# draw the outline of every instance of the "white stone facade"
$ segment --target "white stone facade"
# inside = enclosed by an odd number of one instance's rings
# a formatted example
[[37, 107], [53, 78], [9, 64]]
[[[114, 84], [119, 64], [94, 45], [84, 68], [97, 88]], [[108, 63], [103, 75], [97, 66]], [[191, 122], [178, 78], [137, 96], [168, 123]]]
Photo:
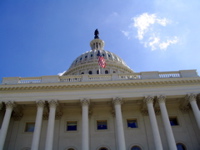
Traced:
[[[162, 149], [167, 150], [177, 143], [182, 143], [187, 150], [200, 150], [199, 123], [199, 100], [198, 96], [200, 87], [200, 78], [195, 74], [195, 70], [179, 71], [180, 76], [184, 76], [190, 72], [191, 77], [171, 77], [167, 78], [167, 72], [164, 78], [151, 78], [157, 74], [163, 74], [154, 72], [146, 73], [143, 77], [142, 73], [135, 73], [127, 75], [123, 78], [118, 74], [109, 80], [101, 75], [101, 78], [97, 78], [98, 75], [82, 75], [81, 80], [72, 80], [75, 76], [70, 76], [71, 80], [61, 80], [57, 81], [58, 76], [41, 77], [41, 82], [34, 83], [35, 79], [27, 78], [25, 83], [19, 78], [4, 78], [2, 85], [0, 85], [1, 113], [1, 132], [0, 138], [5, 150], [21, 150], [24, 148], [29, 148], [41, 150], [47, 149], [58, 150], [65, 150], [71, 148], [78, 150], [94, 149], [97, 150], [104, 146], [107, 150], [124, 149], [131, 150], [132, 146], [137, 145], [143, 150], [149, 150]], [[66, 131], [67, 121], [73, 121], [77, 122], [77, 131]], [[97, 121], [104, 120], [107, 122], [107, 130], [97, 130]], [[137, 120], [138, 128], [127, 128], [127, 121], [131, 119]], [[26, 123], [35, 123], [35, 132], [25, 132]], [[178, 125], [172, 126], [166, 122], [167, 117], [177, 119]], [[127, 77], [139, 75], [142, 77], [136, 79]], [[47, 83], [49, 77], [53, 82]], [[151, 74], [148, 80], [146, 74]], [[151, 112], [154, 117], [149, 117]], [[38, 130], [38, 126], [41, 126], [41, 130]], [[35, 142], [39, 136], [40, 140]], [[152, 98], [147, 102], [148, 97]], [[165, 111], [160, 110], [161, 108]]]

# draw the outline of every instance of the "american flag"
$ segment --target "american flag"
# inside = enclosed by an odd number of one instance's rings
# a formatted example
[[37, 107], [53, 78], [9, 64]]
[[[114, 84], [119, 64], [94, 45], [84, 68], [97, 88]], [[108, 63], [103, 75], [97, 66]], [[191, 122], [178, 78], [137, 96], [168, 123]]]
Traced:
[[99, 66], [101, 66], [103, 68], [107, 67], [106, 66], [106, 62], [104, 58], [101, 54], [99, 50], [98, 51], [98, 55], [97, 53], [98, 58], [98, 62]]

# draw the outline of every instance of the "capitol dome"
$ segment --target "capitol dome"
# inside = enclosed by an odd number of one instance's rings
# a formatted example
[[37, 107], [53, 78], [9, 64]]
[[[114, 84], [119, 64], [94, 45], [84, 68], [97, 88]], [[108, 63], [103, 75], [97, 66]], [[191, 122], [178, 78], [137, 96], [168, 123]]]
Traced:
[[[72, 75], [89, 74], [104, 74], [123, 73], [133, 73], [133, 72], [120, 57], [113, 53], [106, 50], [104, 50], [104, 41], [98, 38], [98, 30], [96, 30], [94, 39], [90, 42], [91, 50], [84, 53], [75, 59], [72, 63], [70, 67], [67, 71], [63, 73], [63, 76], [68, 75]], [[99, 69], [100, 67], [98, 63], [98, 52], [99, 50], [101, 54], [104, 58], [106, 63], [106, 67], [104, 68]], [[100, 73], [99, 72], [100, 69]]]

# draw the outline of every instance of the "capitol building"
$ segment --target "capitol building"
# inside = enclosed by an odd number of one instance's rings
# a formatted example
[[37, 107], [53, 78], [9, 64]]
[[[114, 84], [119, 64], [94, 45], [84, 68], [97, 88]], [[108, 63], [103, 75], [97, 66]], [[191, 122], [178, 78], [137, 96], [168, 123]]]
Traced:
[[[34, 77], [7, 77], [3, 78], [0, 87], [0, 150], [200, 150], [200, 78], [195, 70], [186, 70], [159, 72], [160, 71], [142, 72], [134, 72], [120, 57], [113, 53], [104, 49], [104, 41], [99, 38], [98, 33], [95, 33], [95, 37], [90, 43], [91, 50], [87, 51], [76, 58], [68, 69], [62, 75]], [[99, 50], [106, 64], [105, 68], [100, 66], [98, 54]]]

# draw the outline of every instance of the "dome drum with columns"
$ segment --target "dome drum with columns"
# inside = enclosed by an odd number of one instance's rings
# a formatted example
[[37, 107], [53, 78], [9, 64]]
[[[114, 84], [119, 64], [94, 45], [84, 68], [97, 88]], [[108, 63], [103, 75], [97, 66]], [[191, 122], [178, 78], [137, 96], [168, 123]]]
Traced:
[[99, 38], [96, 34], [95, 37], [90, 43], [91, 49], [91, 50], [84, 53], [75, 59], [68, 70], [63, 74], [63, 76], [67, 75], [71, 75], [90, 74], [99, 74], [98, 56], [97, 55], [99, 49], [106, 62], [106, 68], [104, 68], [102, 69], [100, 74], [104, 74], [123, 73], [133, 73], [133, 72], [120, 57], [113, 53], [108, 51], [104, 50], [104, 41], [100, 39]]

